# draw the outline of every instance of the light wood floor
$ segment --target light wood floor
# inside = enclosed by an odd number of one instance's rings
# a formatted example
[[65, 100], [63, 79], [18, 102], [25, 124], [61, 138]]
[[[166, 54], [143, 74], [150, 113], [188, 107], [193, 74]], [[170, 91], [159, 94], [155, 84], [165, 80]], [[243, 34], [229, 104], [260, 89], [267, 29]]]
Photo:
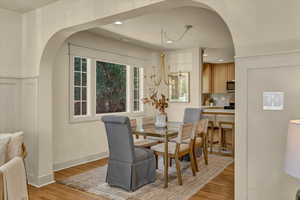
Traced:
[[[204, 187], [193, 196], [190, 200], [234, 200], [234, 163], [228, 167], [218, 176], [211, 181]], [[98, 196], [77, 190], [61, 184], [56, 183], [40, 188], [35, 188], [29, 185], [29, 194], [30, 200], [105, 200], [107, 199]], [[60, 171], [55, 173], [55, 180], [62, 180], [66, 178], [74, 175], [79, 174], [97, 167], [105, 165], [107, 161], [106, 159], [101, 160], [85, 164]]]

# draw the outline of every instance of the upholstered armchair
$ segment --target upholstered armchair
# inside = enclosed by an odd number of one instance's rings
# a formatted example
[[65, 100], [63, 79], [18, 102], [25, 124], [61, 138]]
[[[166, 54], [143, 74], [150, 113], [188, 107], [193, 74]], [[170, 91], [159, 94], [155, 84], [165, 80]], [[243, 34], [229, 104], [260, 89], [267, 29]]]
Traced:
[[24, 160], [27, 155], [27, 151], [23, 142], [23, 133], [21, 132], [11, 134], [0, 134], [0, 194], [0, 200], [8, 200], [13, 199], [28, 200], [28, 196], [27, 183], [26, 173], [24, 164]]
[[134, 191], [140, 187], [144, 185], [155, 181], [156, 177], [156, 163], [154, 153], [149, 149], [141, 147], [135, 147], [134, 145], [130, 123], [129, 118], [124, 116], [105, 116], [101, 118], [105, 125], [108, 141], [109, 151], [109, 157], [108, 164], [106, 181], [110, 186], [114, 186], [122, 188], [128, 191]]

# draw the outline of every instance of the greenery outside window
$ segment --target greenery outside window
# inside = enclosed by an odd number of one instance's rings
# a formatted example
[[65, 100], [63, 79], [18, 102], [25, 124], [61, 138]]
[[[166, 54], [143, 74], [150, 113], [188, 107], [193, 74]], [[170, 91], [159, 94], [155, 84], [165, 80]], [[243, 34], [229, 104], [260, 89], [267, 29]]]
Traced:
[[106, 62], [96, 61], [96, 114], [126, 112], [127, 110], [127, 93], [126, 95], [127, 87], [127, 66], [125, 65]]

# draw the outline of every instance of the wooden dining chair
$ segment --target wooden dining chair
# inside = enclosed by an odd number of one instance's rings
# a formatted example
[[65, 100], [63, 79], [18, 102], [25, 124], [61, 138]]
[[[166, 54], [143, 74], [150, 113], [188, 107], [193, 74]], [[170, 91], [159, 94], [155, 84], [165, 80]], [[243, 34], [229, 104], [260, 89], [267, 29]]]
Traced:
[[209, 120], [207, 119], [202, 119], [200, 120], [199, 120], [196, 126], [195, 142], [193, 151], [195, 160], [196, 169], [197, 173], [199, 170], [196, 153], [197, 148], [202, 148], [203, 156], [204, 160], [206, 165], [208, 165], [208, 126]]
[[[134, 145], [137, 146], [148, 148], [150, 148], [150, 147], [155, 145], [159, 143], [159, 141], [157, 140], [153, 140], [149, 138], [149, 139], [145, 136], [142, 138], [141, 138], [137, 135], [135, 135], [134, 141]], [[131, 119], [130, 122], [131, 127], [133, 130], [137, 128], [137, 120], [135, 119]], [[150, 118], [145, 120], [147, 124], [145, 125], [150, 125], [151, 121], [150, 122]], [[143, 119], [143, 127], [144, 125], [144, 117]]]
[[[190, 158], [192, 172], [194, 177], [196, 174], [196, 169], [194, 156], [193, 149], [195, 130], [196, 132], [195, 126], [191, 123], [187, 123], [180, 126], [179, 132], [175, 142], [169, 142], [168, 145], [168, 154], [169, 159], [174, 159], [176, 159], [175, 160], [178, 182], [179, 185], [182, 185], [182, 179], [180, 162], [180, 158], [188, 154], [189, 154], [191, 159]], [[165, 155], [164, 147], [165, 144], [161, 143], [151, 147], [157, 157], [159, 156], [163, 156], [165, 160], [164, 153]], [[188, 141], [190, 142], [185, 142]]]

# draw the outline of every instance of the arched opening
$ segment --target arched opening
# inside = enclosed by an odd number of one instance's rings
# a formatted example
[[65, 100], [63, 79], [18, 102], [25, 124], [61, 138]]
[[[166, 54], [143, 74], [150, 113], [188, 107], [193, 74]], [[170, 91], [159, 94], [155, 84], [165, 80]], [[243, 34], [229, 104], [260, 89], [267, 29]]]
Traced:
[[[62, 47], [67, 44], [66, 41], [71, 35], [75, 34], [80, 31], [86, 30], [101, 25], [109, 24], [113, 22], [116, 18], [114, 15], [113, 17], [99, 20], [69, 28], [60, 31], [54, 35], [52, 37], [47, 44], [43, 52], [40, 65], [39, 78], [39, 95], [38, 99], [39, 105], [39, 117], [38, 122], [39, 132], [42, 135], [38, 137], [37, 146], [44, 150], [38, 155], [37, 162], [39, 163], [37, 164], [41, 171], [38, 172], [38, 174], [52, 172], [53, 168], [54, 161], [53, 160], [54, 145], [53, 136], [54, 129], [53, 125], [55, 120], [53, 113], [54, 107], [58, 105], [53, 102], [54, 95], [53, 92], [53, 87], [55, 88], [59, 87], [54, 85], [53, 72], [54, 67], [57, 56], [57, 52], [61, 52]], [[127, 19], [141, 15], [143, 14], [133, 10], [133, 14], [125, 13], [123, 19], [121, 14], [118, 19], [122, 20]], [[64, 164], [60, 165], [54, 166], [55, 169], [65, 168]], [[203, 5], [199, 3], [194, 2], [193, 5]], [[164, 8], [168, 8], [168, 6], [164, 6]], [[148, 14], [152, 12], [148, 10]], [[68, 163], [70, 166], [73, 163]], [[63, 97], [69, 99], [67, 96]], [[94, 157], [89, 158], [92, 160]], [[205, 6], [211, 6], [210, 4]], [[160, 5], [155, 5], [158, 7]], [[70, 136], [70, 140], [72, 139]]]

